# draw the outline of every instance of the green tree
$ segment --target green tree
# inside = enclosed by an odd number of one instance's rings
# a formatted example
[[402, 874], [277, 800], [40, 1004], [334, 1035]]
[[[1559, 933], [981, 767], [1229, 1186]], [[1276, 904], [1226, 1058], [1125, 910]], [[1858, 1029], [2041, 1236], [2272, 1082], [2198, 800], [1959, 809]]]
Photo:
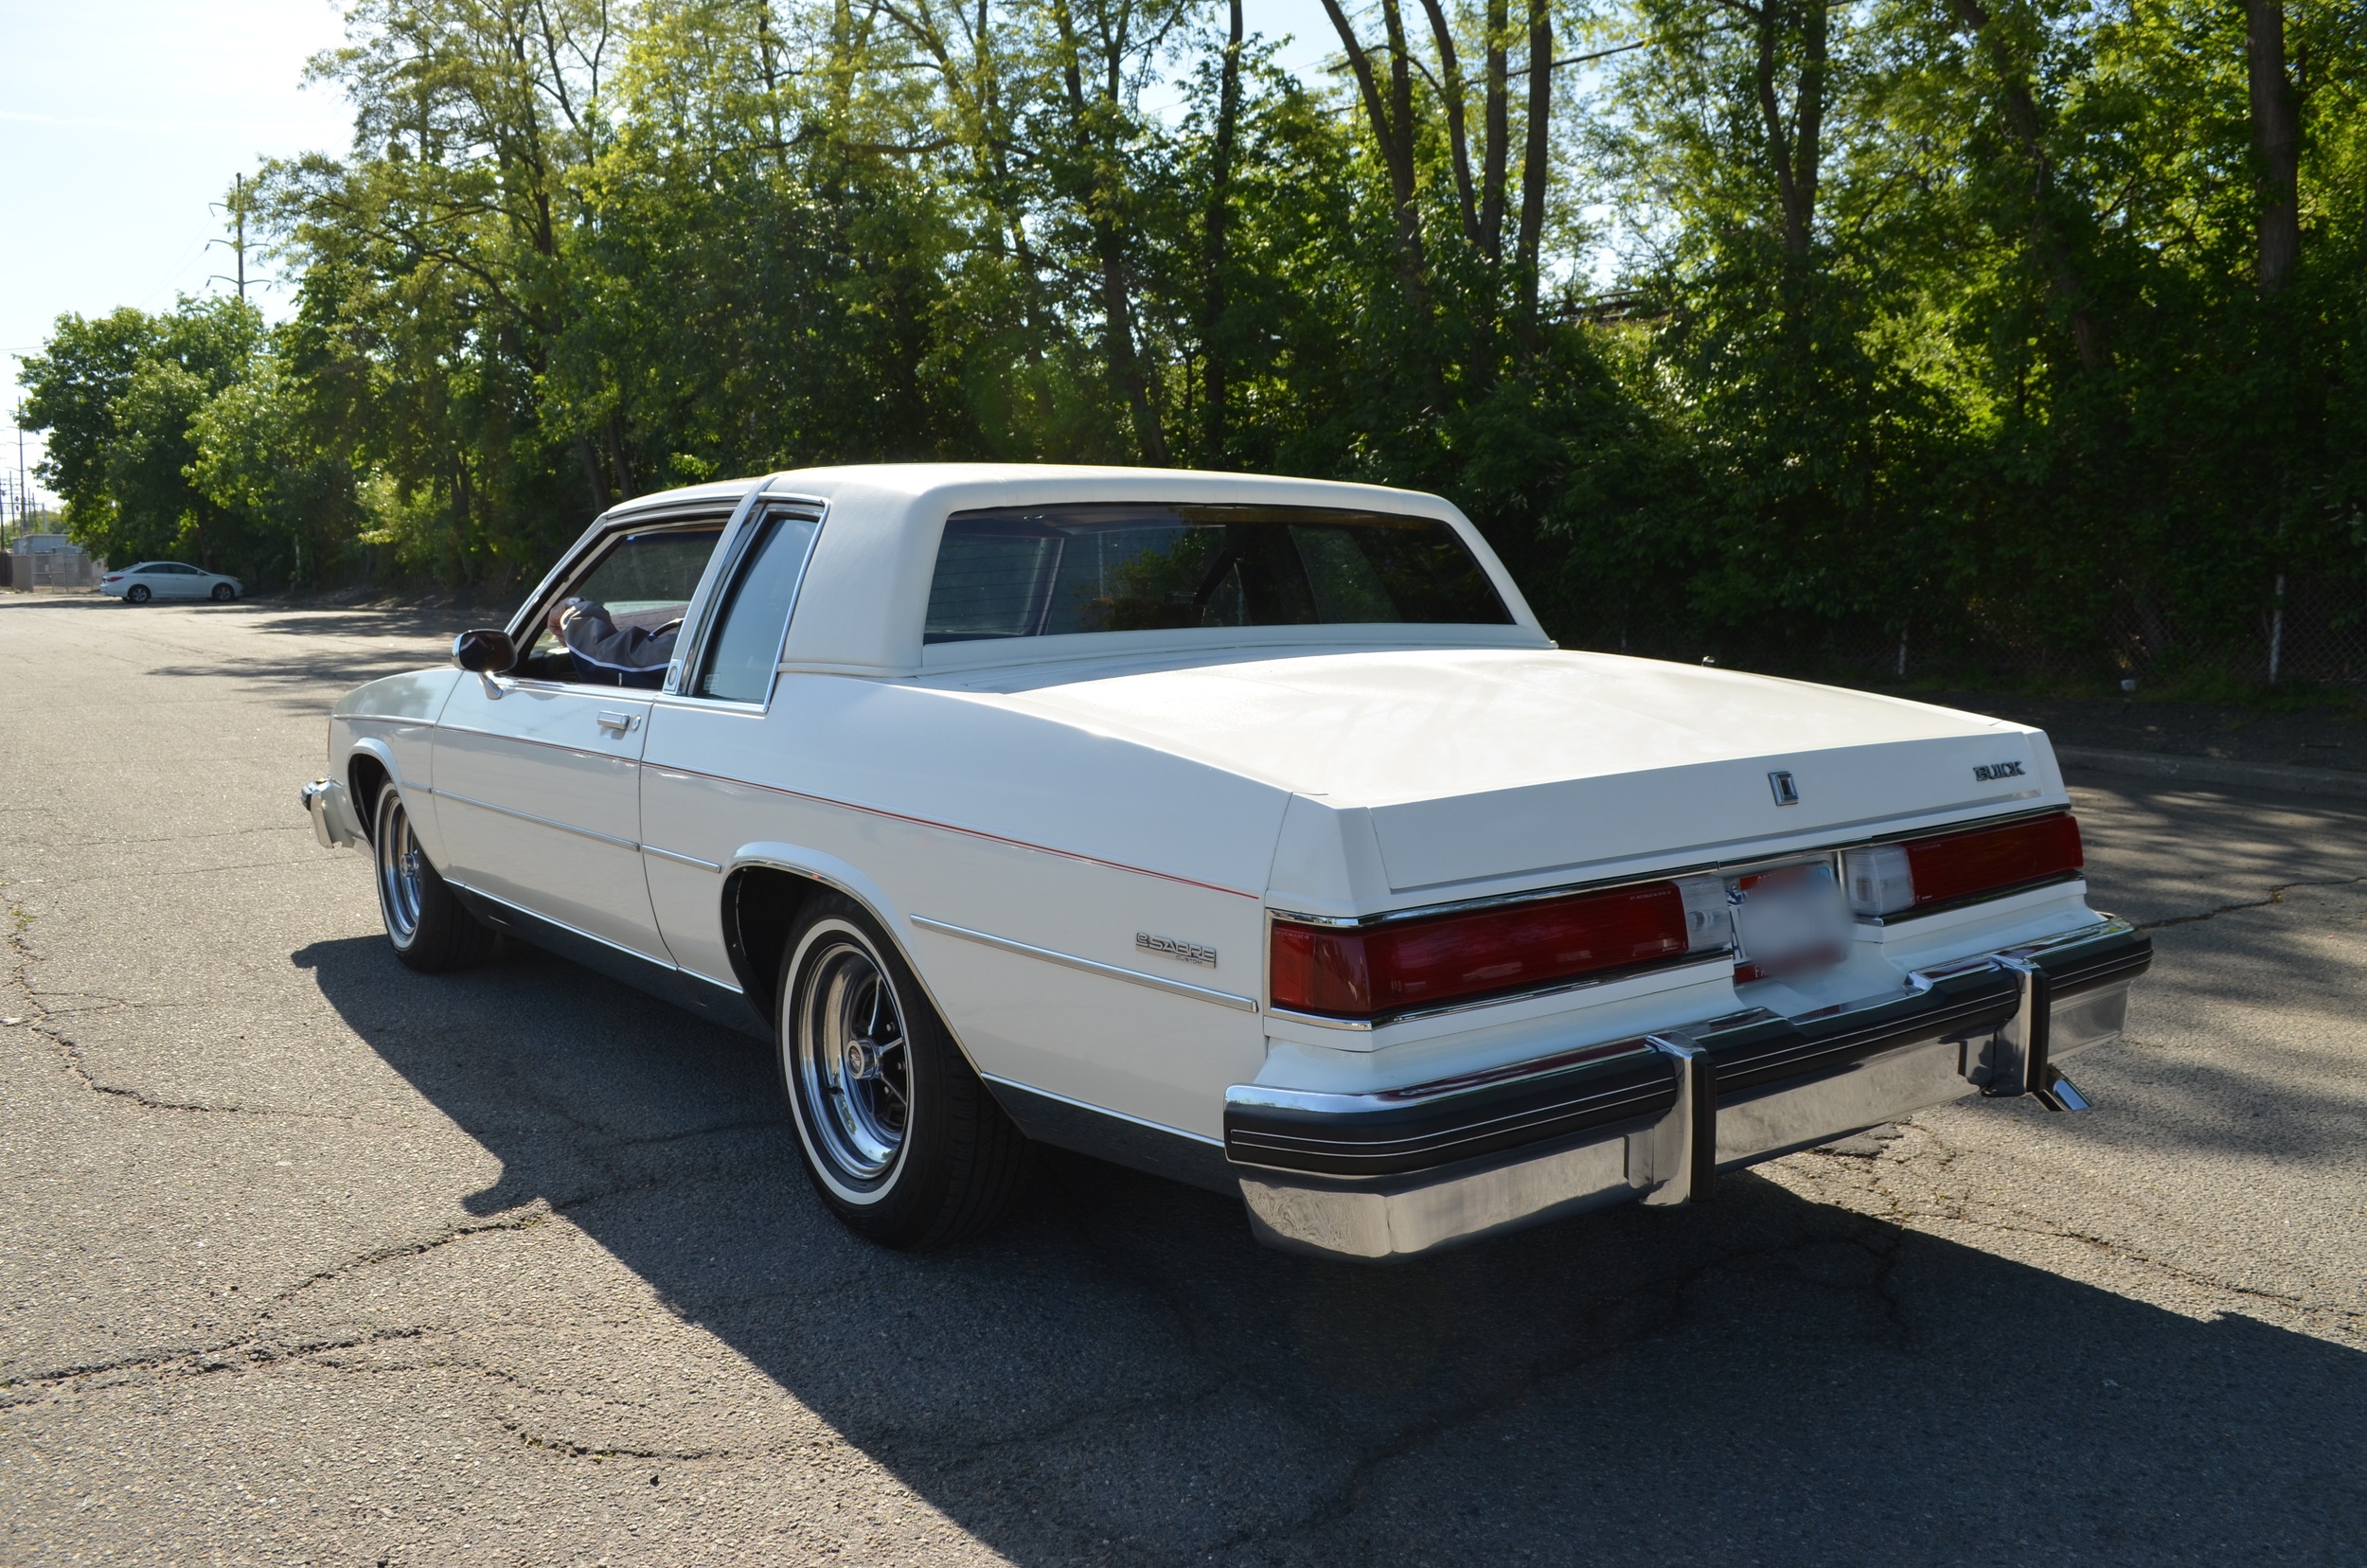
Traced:
[[368, 522], [350, 455], [330, 431], [324, 441], [317, 401], [275, 353], [259, 355], [249, 374], [206, 401], [188, 424], [195, 454], [187, 467], [187, 479], [220, 513], [241, 522], [249, 578], [317, 583], [325, 570], [357, 540]]
[[222, 509], [191, 480], [187, 471], [197, 456], [196, 422], [213, 398], [244, 376], [262, 335], [257, 312], [237, 298], [184, 299], [169, 313], [151, 315], [127, 308], [96, 319], [63, 315], [44, 349], [25, 362], [26, 426], [46, 432], [47, 455], [39, 471], [43, 481], [66, 500], [73, 537], [94, 554], [117, 562], [168, 555], [220, 571], [243, 562], [248, 544], [239, 517]]

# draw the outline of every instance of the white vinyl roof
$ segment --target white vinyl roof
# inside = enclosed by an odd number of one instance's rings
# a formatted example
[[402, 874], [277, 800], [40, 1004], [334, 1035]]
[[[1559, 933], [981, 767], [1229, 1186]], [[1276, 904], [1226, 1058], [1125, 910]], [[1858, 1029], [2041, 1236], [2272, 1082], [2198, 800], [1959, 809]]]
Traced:
[[[915, 675], [923, 668], [922, 631], [940, 534], [949, 513], [978, 508], [1095, 502], [1303, 506], [1368, 509], [1438, 518], [1455, 527], [1478, 556], [1520, 626], [1503, 629], [1525, 642], [1542, 641], [1542, 633], [1518, 589], [1471, 524], [1451, 504], [1436, 495], [1349, 483], [1189, 471], [1013, 464], [900, 464], [808, 469], [775, 474], [765, 484], [768, 494], [821, 499], [828, 508], [791, 628], [783, 664], [796, 668]], [[1108, 634], [1177, 640], [1179, 645], [1219, 647], [1229, 639], [1207, 630], [1174, 633]], [[747, 483], [699, 488], [719, 496], [745, 494]], [[1283, 640], [1301, 641], [1314, 629], [1279, 629], [1300, 633]], [[1004, 643], [1000, 657], [1027, 656]]]

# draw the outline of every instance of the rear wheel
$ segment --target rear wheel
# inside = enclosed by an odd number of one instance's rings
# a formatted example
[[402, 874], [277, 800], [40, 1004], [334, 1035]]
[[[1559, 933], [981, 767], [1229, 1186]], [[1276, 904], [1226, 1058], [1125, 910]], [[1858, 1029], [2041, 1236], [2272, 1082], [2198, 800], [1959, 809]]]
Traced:
[[419, 846], [399, 791], [390, 782], [381, 787], [374, 810], [371, 841], [377, 892], [386, 933], [400, 961], [421, 972], [440, 972], [470, 967], [489, 954], [496, 935], [464, 908]]
[[151, 598], [151, 590], [147, 585], [135, 583], [127, 589], [124, 596], [127, 602], [133, 604], [144, 604]]
[[216, 583], [210, 591], [210, 598], [217, 603], [228, 603], [235, 597], [235, 590], [227, 583]]
[[865, 910], [842, 895], [827, 895], [811, 902], [787, 945], [777, 1008], [779, 1067], [809, 1175], [825, 1203], [852, 1229], [883, 1246], [919, 1251], [981, 1231], [1006, 1213], [1020, 1188], [1027, 1145], [969, 1066], [900, 954]]

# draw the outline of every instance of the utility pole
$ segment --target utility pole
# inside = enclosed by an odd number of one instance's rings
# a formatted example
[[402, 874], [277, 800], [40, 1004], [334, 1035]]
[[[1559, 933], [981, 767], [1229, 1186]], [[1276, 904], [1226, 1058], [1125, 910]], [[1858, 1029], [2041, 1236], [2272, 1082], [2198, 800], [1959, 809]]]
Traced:
[[242, 170], [234, 175], [234, 194], [231, 205], [236, 223], [234, 248], [239, 296], [242, 305], [246, 300], [245, 239], [244, 233], [247, 204]]
[[245, 236], [246, 218], [250, 204], [242, 171], [234, 175], [234, 189], [230, 202], [219, 205], [233, 217], [235, 239], [227, 241], [217, 240], [207, 241], [208, 246], [221, 243], [234, 252], [236, 276], [232, 278], [214, 274], [212, 280], [235, 281], [241, 304], [246, 301], [247, 282], [245, 254], [248, 247]]

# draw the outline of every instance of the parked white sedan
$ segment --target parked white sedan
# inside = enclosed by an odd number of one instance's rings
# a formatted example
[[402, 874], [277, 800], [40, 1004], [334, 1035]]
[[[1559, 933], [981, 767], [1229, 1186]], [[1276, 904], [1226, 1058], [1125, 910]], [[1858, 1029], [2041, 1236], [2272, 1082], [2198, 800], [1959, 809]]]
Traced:
[[[926, 1246], [980, 1226], [1008, 1199], [1031, 1138], [1240, 1195], [1262, 1239], [1338, 1256], [1404, 1256], [1611, 1202], [1702, 1202], [1717, 1173], [1978, 1092], [2081, 1105], [2059, 1063], [2118, 1034], [2149, 939], [2086, 904], [2079, 833], [2045, 736], [2020, 725], [1876, 696], [1707, 668], [1557, 650], [1472, 526], [1440, 498], [1345, 484], [1116, 469], [908, 466], [805, 471], [638, 499], [598, 519], [502, 630], [463, 633], [454, 665], [371, 682], [335, 705], [328, 776], [304, 792], [322, 842], [369, 844], [388, 937], [415, 970], [468, 964], [507, 931], [771, 1039], [810, 1179], [850, 1226], [891, 1246]], [[565, 597], [673, 642], [662, 673], [579, 669], [544, 617]]]
[[161, 598], [188, 598], [228, 602], [242, 595], [242, 584], [239, 579], [177, 561], [156, 560], [104, 574], [98, 591], [135, 605]]

